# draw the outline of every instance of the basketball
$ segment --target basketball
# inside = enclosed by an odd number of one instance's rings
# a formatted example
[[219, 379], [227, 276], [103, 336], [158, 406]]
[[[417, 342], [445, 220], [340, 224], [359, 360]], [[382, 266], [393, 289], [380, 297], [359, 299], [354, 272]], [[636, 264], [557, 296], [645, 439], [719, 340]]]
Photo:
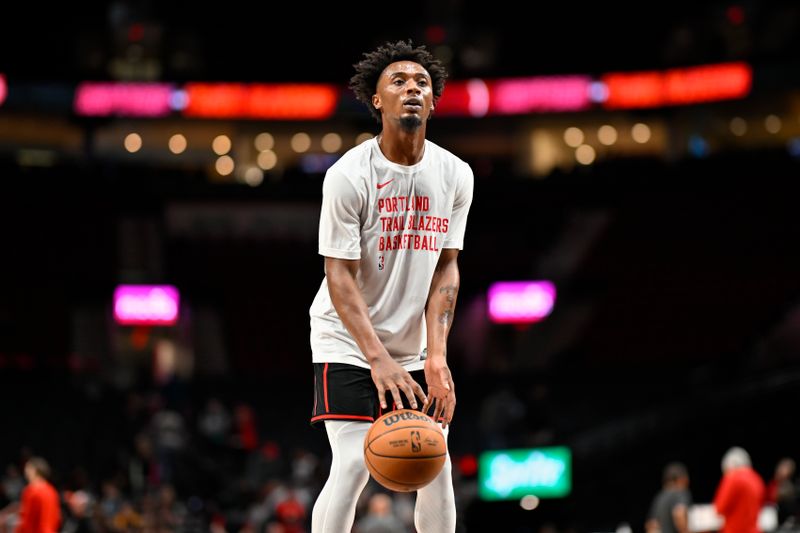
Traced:
[[420, 412], [407, 409], [399, 409], [383, 415], [374, 422], [367, 433], [364, 444], [365, 463], [372, 477], [385, 488], [399, 492], [407, 492], [414, 491], [427, 485], [439, 474], [446, 460], [446, 441], [441, 427], [428, 416]]

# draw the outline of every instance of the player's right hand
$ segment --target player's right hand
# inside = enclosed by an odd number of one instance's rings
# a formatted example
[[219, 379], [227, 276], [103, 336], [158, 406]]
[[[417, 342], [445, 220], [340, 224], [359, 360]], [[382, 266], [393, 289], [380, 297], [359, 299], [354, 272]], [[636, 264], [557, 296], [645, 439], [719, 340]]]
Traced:
[[379, 402], [383, 410], [387, 409], [386, 393], [390, 392], [397, 408], [404, 408], [401, 395], [401, 391], [408, 400], [412, 409], [417, 409], [417, 397], [425, 404], [426, 396], [420, 384], [415, 381], [408, 372], [393, 359], [387, 355], [371, 362], [371, 376], [378, 391]]

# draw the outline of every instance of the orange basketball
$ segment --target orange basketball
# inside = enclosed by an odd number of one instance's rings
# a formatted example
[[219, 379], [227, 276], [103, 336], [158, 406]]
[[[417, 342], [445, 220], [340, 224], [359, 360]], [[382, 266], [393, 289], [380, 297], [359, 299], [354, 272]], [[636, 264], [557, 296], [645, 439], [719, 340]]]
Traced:
[[428, 416], [420, 412], [407, 409], [399, 409], [383, 415], [372, 424], [365, 438], [364, 449], [365, 462], [370, 473], [375, 480], [388, 489], [400, 492], [414, 491], [430, 483], [440, 472], [445, 462], [447, 450], [445, 438], [441, 428]]

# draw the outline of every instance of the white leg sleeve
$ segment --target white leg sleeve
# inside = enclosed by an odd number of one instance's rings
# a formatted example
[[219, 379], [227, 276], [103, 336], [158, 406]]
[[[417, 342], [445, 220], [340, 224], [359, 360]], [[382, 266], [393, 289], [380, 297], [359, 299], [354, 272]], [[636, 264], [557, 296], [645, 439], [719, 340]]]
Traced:
[[332, 463], [329, 477], [317, 499], [312, 512], [312, 533], [344, 533], [352, 531], [357, 501], [369, 478], [369, 474], [364, 462], [363, 445], [366, 434], [370, 427], [370, 423], [343, 421], [325, 421], [325, 426], [329, 439], [332, 452]]
[[[439, 475], [428, 485], [417, 491], [414, 518], [416, 528], [418, 533], [454, 533], [456, 528], [456, 510], [452, 474], [452, 468], [449, 451], [444, 466]], [[449, 429], [445, 429], [445, 438], [449, 432]]]

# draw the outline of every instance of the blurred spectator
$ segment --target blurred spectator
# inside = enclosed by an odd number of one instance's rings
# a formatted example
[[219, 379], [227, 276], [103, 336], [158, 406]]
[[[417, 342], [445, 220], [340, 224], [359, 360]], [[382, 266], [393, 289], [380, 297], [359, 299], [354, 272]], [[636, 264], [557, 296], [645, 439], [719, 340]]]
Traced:
[[290, 489], [286, 494], [286, 497], [275, 506], [275, 515], [283, 529], [284, 533], [305, 533], [305, 529], [304, 525], [307, 514], [306, 506], [298, 499], [294, 490]]
[[218, 446], [227, 446], [232, 424], [231, 417], [224, 405], [218, 398], [210, 398], [199, 416], [198, 423], [199, 432], [210, 442]]
[[647, 533], [688, 533], [688, 509], [691, 504], [691, 495], [689, 489], [689, 478], [687, 468], [681, 463], [675, 462], [667, 465], [664, 470], [663, 477], [663, 488], [654, 498], [645, 527]]
[[311, 483], [319, 465], [319, 460], [316, 455], [305, 449], [299, 448], [294, 450], [291, 466], [291, 475], [293, 483], [297, 486], [303, 486]]
[[99, 504], [99, 510], [102, 516], [109, 520], [117, 514], [122, 509], [123, 499], [119, 489], [113, 481], [107, 480], [102, 485], [102, 495]]
[[243, 476], [243, 480], [248, 488], [254, 491], [261, 490], [261, 487], [271, 479], [279, 478], [282, 473], [283, 464], [281, 460], [281, 451], [279, 445], [274, 441], [267, 441], [257, 450], [248, 455], [246, 462]]
[[145, 433], [141, 433], [136, 436], [134, 444], [134, 453], [130, 458], [127, 467], [129, 480], [128, 481], [132, 494], [133, 498], [139, 498], [145, 494], [150, 488], [157, 486], [161, 481], [159, 468], [154, 456], [152, 441]]
[[0, 495], [0, 505], [4, 505], [18, 500], [24, 487], [25, 483], [21, 473], [17, 465], [10, 463], [6, 468], [5, 474], [0, 482], [0, 488], [2, 492]]
[[0, 533], [10, 533], [14, 531], [18, 522], [19, 501], [14, 501], [9, 503], [0, 509]]
[[93, 503], [91, 495], [82, 489], [75, 491], [69, 491], [64, 493], [64, 498], [66, 505], [66, 515], [64, 519], [64, 526], [61, 533], [91, 533], [95, 531], [93, 516]]
[[48, 463], [40, 457], [33, 457], [26, 462], [24, 471], [29, 484], [22, 491], [18, 524], [15, 533], [53, 533], [59, 530], [61, 519], [60, 500], [57, 491], [49, 481], [51, 473]]
[[184, 505], [177, 500], [175, 490], [171, 485], [165, 485], [160, 488], [155, 508], [155, 520], [159, 530], [168, 531], [178, 531], [182, 530], [183, 525], [186, 520], [187, 511]]
[[124, 533], [136, 531], [140, 531], [144, 524], [143, 517], [136, 510], [132, 504], [128, 502], [124, 502], [121, 507], [119, 512], [113, 517], [112, 522], [113, 530]]
[[272, 517], [272, 510], [268, 505], [267, 500], [269, 491], [273, 489], [272, 485], [266, 484], [260, 488], [259, 492], [247, 510], [246, 515], [246, 523], [248, 528], [258, 532], [264, 531], [266, 524]]
[[234, 447], [250, 452], [254, 451], [259, 446], [259, 441], [255, 413], [253, 409], [249, 404], [241, 403], [235, 407], [234, 414], [235, 424]]
[[160, 482], [172, 483], [174, 480], [178, 458], [185, 448], [188, 438], [186, 427], [183, 416], [178, 411], [163, 409], [155, 413], [151, 421], [151, 428], [156, 454], [158, 461]]
[[793, 523], [798, 509], [797, 494], [797, 489], [793, 478], [795, 473], [796, 465], [794, 460], [790, 458], [782, 458], [776, 466], [773, 479], [767, 484], [765, 502], [776, 506], [778, 515], [779, 524], [788, 526], [787, 520], [792, 519]]
[[750, 457], [746, 451], [739, 447], [733, 447], [728, 450], [723, 457], [721, 466], [723, 474], [713, 502], [718, 514], [724, 518], [724, 523], [720, 533], [756, 533], [760, 531], [757, 522], [765, 494], [765, 485], [759, 474], [752, 469]]
[[406, 529], [401, 521], [393, 514], [392, 507], [392, 500], [390, 496], [384, 493], [376, 493], [370, 498], [368, 510], [367, 514], [356, 523], [356, 531], [359, 533], [405, 533]]
[[[414, 530], [414, 515], [415, 497], [410, 493], [395, 493], [393, 496], [393, 502], [392, 509], [395, 516], [405, 525], [407, 530], [412, 531]], [[459, 491], [463, 490], [463, 487], [458, 487]], [[456, 496], [458, 502], [458, 493]]]

